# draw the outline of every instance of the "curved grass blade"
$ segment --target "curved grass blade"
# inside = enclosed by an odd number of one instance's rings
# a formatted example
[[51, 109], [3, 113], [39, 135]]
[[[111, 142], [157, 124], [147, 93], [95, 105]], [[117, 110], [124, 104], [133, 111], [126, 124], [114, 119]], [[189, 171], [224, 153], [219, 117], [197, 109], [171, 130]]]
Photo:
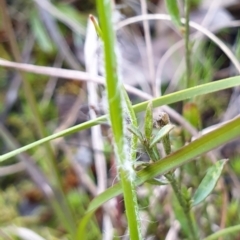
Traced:
[[229, 236], [231, 234], [237, 234], [235, 235], [239, 234], [240, 230], [240, 225], [238, 225], [230, 227], [220, 230], [217, 232], [203, 239], [204, 240], [213, 240], [218, 239], [226, 235]]
[[[166, 95], [152, 100], [153, 104], [153, 107], [158, 107], [164, 105], [173, 103], [191, 98], [201, 95], [215, 92], [221, 90], [233, 87], [240, 85], [240, 76], [235, 76], [237, 77], [233, 77], [201, 85]], [[75, 126], [67, 129], [60, 132], [41, 139], [25, 146], [12, 151], [0, 156], [0, 163], [20, 153], [28, 150], [55, 139], [58, 138], [70, 135], [76, 132], [87, 129], [96, 125], [103, 123], [107, 121], [106, 115], [105, 115], [98, 118]], [[133, 106], [135, 112], [137, 113], [145, 110], [149, 101], [146, 101], [139, 104]]]
[[[138, 172], [138, 176], [137, 180], [136, 185], [139, 185], [150, 179], [174, 169], [192, 160], [198, 156], [211, 150], [221, 145], [234, 139], [240, 135], [240, 116], [230, 122], [211, 132], [199, 138], [185, 146], [173, 153], [167, 156], [160, 161], [154, 162], [149, 166]], [[94, 211], [98, 208], [104, 203], [114, 197], [122, 193], [121, 186], [119, 183], [117, 183], [95, 198], [91, 202], [86, 213]]]

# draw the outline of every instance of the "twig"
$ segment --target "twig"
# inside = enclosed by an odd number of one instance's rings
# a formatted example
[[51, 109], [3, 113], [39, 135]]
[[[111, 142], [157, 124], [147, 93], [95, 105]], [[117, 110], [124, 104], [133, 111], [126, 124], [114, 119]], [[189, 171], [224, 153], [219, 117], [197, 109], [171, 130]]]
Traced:
[[[95, 75], [90, 75], [89, 73], [73, 70], [64, 69], [49, 67], [38, 66], [34, 65], [21, 63], [13, 62], [0, 58], [0, 65], [5, 67], [14, 68], [28, 72], [44, 75], [60, 77], [60, 78], [73, 79], [80, 81], [91, 81], [100, 84], [104, 85], [105, 84], [105, 80], [103, 77]], [[145, 99], [149, 99], [149, 94], [143, 92], [131, 86], [126, 84], [125, 86], [127, 91], [131, 92], [132, 93]]]
[[[93, 76], [88, 73], [79, 71], [63, 69], [58, 68], [48, 67], [37, 66], [29, 64], [24, 64], [12, 62], [5, 60], [0, 58], [0, 65], [2, 66], [19, 69], [24, 71], [31, 72], [38, 74], [53, 76], [56, 76], [68, 79], [73, 79], [81, 81], [91, 81], [100, 84], [104, 85], [105, 83], [104, 78], [99, 76]], [[186, 130], [194, 136], [198, 134], [197, 133], [196, 129], [192, 126], [179, 114], [168, 106], [162, 106], [167, 113], [176, 121], [180, 123]], [[142, 91], [131, 86], [126, 84], [124, 84], [125, 87], [127, 91], [140, 97], [144, 99], [148, 100], [152, 99], [152, 96], [146, 93], [142, 92]]]
[[8, 175], [15, 174], [19, 172], [24, 171], [26, 170], [25, 165], [21, 162], [17, 163], [16, 163], [6, 166], [4, 166], [0, 167], [0, 177], [6, 176]]

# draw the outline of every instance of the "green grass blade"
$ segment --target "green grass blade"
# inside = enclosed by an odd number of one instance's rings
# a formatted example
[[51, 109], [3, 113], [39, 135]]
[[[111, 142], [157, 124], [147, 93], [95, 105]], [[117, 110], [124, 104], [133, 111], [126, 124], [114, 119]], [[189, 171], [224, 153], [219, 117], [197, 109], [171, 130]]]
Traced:
[[235, 235], [239, 234], [240, 230], [240, 225], [236, 225], [236, 226], [229, 227], [221, 230], [203, 239], [204, 240], [213, 240], [218, 239], [222, 237], [227, 235], [228, 237], [231, 234], [237, 234]]
[[[126, 117], [127, 119], [128, 117], [133, 121], [135, 121], [133, 114], [130, 115], [131, 111], [128, 103], [126, 103], [122, 87], [122, 83], [119, 79], [119, 75], [117, 63], [117, 49], [115, 45], [115, 34], [113, 29], [112, 16], [112, 6], [110, 0], [97, 0], [97, 7], [99, 15], [102, 33], [102, 37], [104, 45], [105, 66], [106, 80], [107, 94], [110, 120], [114, 139], [114, 147], [118, 171], [118, 174], [123, 192], [125, 209], [127, 218], [129, 235], [130, 239], [138, 240], [142, 239], [141, 234], [138, 206], [135, 185], [135, 179], [136, 175], [132, 165], [132, 157], [134, 156], [131, 147], [137, 144], [137, 139], [134, 135], [135, 140], [131, 141], [126, 137], [127, 127]], [[126, 105], [128, 106], [127, 111], [125, 115], [124, 108]]]
[[51, 141], [58, 138], [70, 135], [76, 132], [87, 129], [93, 126], [106, 122], [106, 116], [102, 116], [94, 120], [91, 120], [75, 126], [62, 131], [58, 133], [53, 134], [47, 137], [41, 139], [25, 146], [9, 152], [5, 154], [0, 156], [0, 162], [2, 162], [10, 158], [15, 156], [20, 153], [24, 152], [32, 148], [39, 146], [43, 144]]
[[[240, 116], [230, 122], [215, 130], [199, 138], [171, 154], [162, 159], [161, 161], [155, 162], [138, 173], [137, 185], [139, 185], [150, 179], [154, 178], [158, 175], [164, 174], [169, 171], [178, 167], [185, 163], [186, 163], [200, 155], [209, 151], [221, 145], [234, 139], [240, 135]], [[94, 199], [89, 205], [88, 212], [96, 210], [99, 207], [105, 202], [118, 195], [122, 193], [120, 184], [118, 183], [101, 194]]]
[[[190, 99], [197, 96], [205, 94], [211, 93], [225, 89], [240, 85], [240, 76], [235, 76], [237, 77], [233, 77], [209, 83], [186, 89], [176, 92], [151, 100], [153, 103], [153, 108], [158, 107], [164, 105], [173, 103], [184, 100]], [[141, 112], [145, 110], [149, 101], [146, 101], [141, 103], [134, 106], [135, 113], [136, 112]]]
[[[153, 100], [153, 107], [158, 107], [164, 105], [169, 104], [188, 99], [201, 95], [216, 92], [220, 90], [226, 89], [240, 85], [240, 76], [235, 76], [237, 77], [233, 77], [201, 85], [191, 88], [173, 93], [157, 98]], [[0, 156], [0, 163], [20, 153], [28, 150], [55, 139], [58, 138], [70, 135], [73, 133], [90, 128], [91, 127], [102, 123], [107, 121], [106, 116], [102, 116], [98, 118], [75, 126], [67, 129], [60, 132], [41, 139], [37, 141], [15, 150]], [[148, 101], [144, 102], [133, 106], [134, 110], [136, 113], [144, 111], [147, 107]]]

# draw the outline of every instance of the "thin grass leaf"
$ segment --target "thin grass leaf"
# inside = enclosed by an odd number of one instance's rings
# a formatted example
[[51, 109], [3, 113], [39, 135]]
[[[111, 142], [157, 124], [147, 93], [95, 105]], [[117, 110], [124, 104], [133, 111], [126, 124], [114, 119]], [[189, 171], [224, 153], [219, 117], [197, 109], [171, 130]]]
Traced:
[[181, 27], [181, 20], [179, 10], [178, 1], [176, 0], [165, 0], [167, 9], [169, 13], [169, 15], [170, 15], [173, 22], [177, 27]]
[[[197, 96], [204, 94], [206, 94], [218, 91], [232, 87], [240, 85], [240, 76], [236, 76], [238, 77], [233, 77], [213, 82], [200, 85], [177, 92], [162, 96], [163, 97], [156, 98], [152, 100], [153, 104], [153, 108], [173, 103], [184, 100], [190, 99]], [[145, 110], [147, 106], [148, 102], [149, 101], [146, 101], [133, 106], [135, 107], [134, 108], [135, 112], [140, 112]]]
[[162, 129], [161, 128], [155, 136], [151, 141], [150, 143], [150, 147], [154, 147], [152, 146], [154, 145], [159, 142], [160, 142], [162, 138], [168, 134], [174, 127], [174, 125], [169, 124], [165, 125]]
[[[201, 95], [215, 92], [221, 90], [226, 89], [240, 85], [240, 76], [235, 76], [237, 77], [233, 77], [205, 84], [199, 85], [195, 87], [187, 89], [173, 93], [157, 98], [153, 100], [153, 107], [158, 107], [169, 104], [184, 100], [195, 97]], [[52, 140], [62, 137], [70, 135], [79, 131], [84, 130], [99, 124], [105, 123], [107, 120], [106, 115], [105, 115], [93, 120], [91, 120], [86, 122], [72, 127], [55, 134], [49, 136], [41, 139], [25, 146], [12, 151], [0, 156], [0, 163], [20, 153], [43, 144]], [[139, 104], [133, 106], [135, 113], [141, 112], [145, 110], [149, 101], [146, 101]]]
[[[221, 238], [224, 236], [228, 236], [229, 238], [229, 235], [237, 234], [235, 235], [239, 234], [240, 230], [240, 225], [236, 225], [236, 226], [229, 227], [221, 230], [203, 239], [204, 240], [213, 240]], [[231, 237], [233, 237], [232, 235]]]
[[227, 161], [228, 160], [224, 159], [217, 162], [211, 167], [209, 168], [207, 172], [197, 189], [193, 197], [193, 203], [192, 205], [194, 206], [202, 202], [212, 191], [215, 187], [221, 175], [223, 168]]

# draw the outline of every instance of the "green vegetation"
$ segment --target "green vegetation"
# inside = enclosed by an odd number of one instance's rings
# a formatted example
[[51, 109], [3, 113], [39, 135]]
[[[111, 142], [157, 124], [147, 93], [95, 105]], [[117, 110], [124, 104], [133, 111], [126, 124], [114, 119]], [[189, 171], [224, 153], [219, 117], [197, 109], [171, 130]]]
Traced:
[[[207, 35], [229, 57], [229, 61], [239, 72], [240, 66], [237, 59], [225, 43], [212, 34], [189, 21], [189, 14], [193, 7], [198, 8], [200, 1], [184, 1], [184, 10], [180, 11], [177, 0], [165, 0], [166, 8], [170, 16], [158, 15], [159, 19], [172, 20], [175, 29], [184, 41], [184, 66], [175, 85], [177, 91], [172, 91], [171, 82], [160, 84], [156, 94], [166, 89], [168, 93], [156, 96], [154, 89], [151, 95], [124, 83], [131, 81], [122, 73], [122, 58], [118, 44], [112, 2], [108, 0], [89, 1], [83, 6], [79, 3], [66, 4], [62, 2], [55, 5], [49, 1], [28, 2], [25, 6], [25, 0], [7, 5], [5, 0], [0, 0], [1, 17], [0, 23], [2, 40], [0, 47], [1, 80], [0, 85], [1, 114], [0, 133], [0, 187], [0, 239], [30, 239], [34, 240], [51, 239], [73, 240], [82, 239], [121, 239], [126, 236], [133, 240], [150, 238], [157, 239], [187, 239], [192, 240], [239, 239], [240, 204], [236, 194], [240, 186], [238, 176], [240, 172], [238, 147], [232, 149], [238, 142], [227, 144], [240, 136], [240, 116], [231, 115], [230, 120], [216, 126], [224, 117], [240, 84], [240, 76], [229, 76], [214, 80], [215, 72], [226, 63], [222, 55], [216, 60], [214, 55], [217, 50], [206, 43], [203, 38], [199, 44], [190, 34], [190, 26]], [[96, 55], [103, 56], [104, 89], [91, 81], [103, 81], [97, 76], [100, 64], [94, 59]], [[135, 30], [143, 40], [145, 35], [151, 35], [138, 25]], [[128, 91], [144, 99], [133, 105]], [[66, 79], [58, 79], [60, 68], [65, 68]], [[10, 102], [9, 95], [13, 89], [17, 97]], [[53, 65], [50, 69], [39, 69], [38, 65]], [[81, 77], [74, 75], [68, 68], [77, 70]], [[117, 25], [118, 30], [129, 23], [123, 22]], [[146, 1], [142, 0], [139, 6], [143, 11]], [[35, 62], [35, 65], [15, 64], [25, 62]], [[148, 21], [143, 17], [134, 21]], [[155, 15], [148, 15], [148, 19], [154, 19]], [[84, 48], [86, 62], [82, 58]], [[149, 59], [144, 59], [146, 67]], [[185, 17], [181, 20], [181, 11]], [[12, 89], [9, 81], [15, 85]], [[24, 7], [20, 11], [21, 3]], [[156, 79], [154, 85], [158, 86]]]

